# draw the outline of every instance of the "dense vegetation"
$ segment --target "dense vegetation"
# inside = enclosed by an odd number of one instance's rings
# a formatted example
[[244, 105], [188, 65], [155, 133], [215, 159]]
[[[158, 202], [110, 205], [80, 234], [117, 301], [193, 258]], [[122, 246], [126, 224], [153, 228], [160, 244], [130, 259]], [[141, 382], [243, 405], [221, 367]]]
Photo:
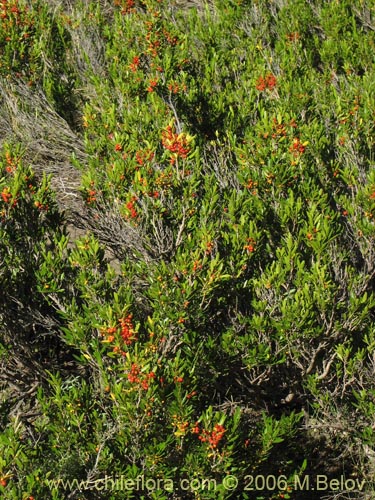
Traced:
[[0, 5], [0, 367], [0, 494], [5, 500], [62, 499], [371, 499], [375, 466], [375, 157], [375, 8], [362, 0], [216, 0], [208, 4], [168, 0], [111, 0], [91, 1], [1, 0]]

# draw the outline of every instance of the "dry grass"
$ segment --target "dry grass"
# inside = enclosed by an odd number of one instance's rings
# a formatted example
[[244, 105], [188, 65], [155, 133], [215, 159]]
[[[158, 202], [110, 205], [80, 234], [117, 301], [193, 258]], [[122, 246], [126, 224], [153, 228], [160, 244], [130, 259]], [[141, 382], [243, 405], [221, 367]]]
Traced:
[[46, 98], [42, 91], [29, 88], [25, 83], [12, 81], [2, 78], [0, 82], [0, 143], [20, 143], [24, 149], [24, 160], [32, 165], [37, 174], [52, 174], [52, 187], [56, 190], [59, 203], [62, 209], [67, 209], [74, 205], [79, 209], [80, 201], [77, 191], [80, 184], [80, 173], [72, 164], [73, 154], [82, 165], [86, 164], [86, 156], [83, 142], [81, 138], [53, 108]]

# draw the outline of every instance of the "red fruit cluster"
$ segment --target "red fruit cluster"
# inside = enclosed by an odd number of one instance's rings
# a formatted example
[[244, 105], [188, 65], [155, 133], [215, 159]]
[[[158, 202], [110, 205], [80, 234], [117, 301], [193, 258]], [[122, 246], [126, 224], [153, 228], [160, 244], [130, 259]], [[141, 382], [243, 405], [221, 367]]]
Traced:
[[129, 66], [129, 67], [132, 72], [136, 72], [139, 66], [140, 62], [140, 58], [138, 56], [134, 56], [132, 60], [132, 62]]
[[88, 191], [88, 194], [86, 200], [87, 204], [91, 204], [95, 202], [96, 202], [96, 197], [97, 191], [92, 189]]
[[5, 154], [6, 165], [5, 169], [7, 173], [14, 173], [15, 170], [18, 164], [19, 159], [15, 157], [12, 157], [8, 150]]
[[[115, 326], [103, 328], [100, 333], [105, 337], [103, 342], [111, 344], [115, 342], [119, 335], [123, 341], [126, 346], [130, 346], [134, 342], [138, 340], [137, 333], [134, 328], [132, 320], [132, 314], [127, 314], [129, 315], [123, 317], [118, 320], [118, 324]], [[112, 350], [116, 354], [120, 354], [125, 357], [127, 353], [118, 345], [114, 345]]]
[[178, 156], [185, 159], [190, 151], [187, 138], [184, 134], [179, 134], [175, 133], [173, 127], [169, 125], [162, 133], [162, 143], [163, 147]]
[[136, 200], [132, 200], [126, 203], [126, 207], [130, 213], [130, 217], [134, 219], [135, 218], [138, 216], [138, 212], [136, 210], [134, 202]]
[[291, 32], [286, 35], [286, 39], [290, 42], [296, 42], [300, 40], [301, 36], [298, 32]]
[[[18, 0], [0, 0], [0, 12], [1, 26], [4, 33], [10, 33], [11, 29], [14, 25], [19, 26], [23, 28], [32, 28], [33, 24], [32, 20], [28, 14], [28, 6], [20, 6]], [[30, 33], [24, 30], [21, 37], [25, 39], [30, 37]], [[12, 37], [8, 36], [4, 39], [7, 41], [10, 41]]]
[[49, 210], [49, 206], [46, 204], [44, 204], [39, 201], [36, 201], [35, 200], [34, 205], [38, 210], [47, 212]]
[[256, 243], [254, 239], [252, 238], [247, 238], [247, 243], [244, 247], [245, 250], [249, 253], [253, 253], [255, 251], [255, 247]]
[[179, 90], [186, 91], [187, 88], [186, 85], [180, 86], [177, 82], [173, 81], [172, 82], [168, 84], [168, 89], [171, 93], [176, 94], [177, 94], [181, 91]]
[[277, 84], [277, 80], [275, 76], [273, 74], [269, 73], [264, 77], [259, 77], [256, 83], [256, 89], [260, 91], [262, 91], [267, 90], [265, 89], [271, 90], [275, 88]]
[[149, 387], [149, 381], [155, 378], [155, 376], [154, 372], [151, 372], [143, 374], [141, 372], [141, 368], [135, 363], [133, 363], [130, 370], [128, 374], [128, 381], [131, 383], [136, 384], [140, 384], [141, 389], [147, 390]]
[[15, 207], [17, 204], [17, 196], [13, 197], [8, 187], [5, 187], [1, 193], [0, 192], [1, 199], [2, 197], [3, 202], [11, 206], [11, 207]]
[[159, 54], [161, 47], [165, 46], [169, 46], [173, 47], [177, 45], [179, 41], [177, 37], [164, 28], [160, 30], [160, 25], [159, 20], [161, 16], [159, 11], [155, 10], [152, 14], [156, 21], [146, 21], [145, 25], [147, 29], [147, 33], [145, 38], [147, 45], [147, 52], [155, 59]]
[[293, 141], [292, 145], [290, 146], [289, 151], [293, 153], [295, 155], [303, 154], [305, 152], [306, 146], [305, 144], [301, 142], [299, 138], [294, 138]]
[[191, 432], [198, 435], [198, 439], [202, 442], [207, 442], [212, 449], [216, 449], [219, 443], [222, 439], [226, 431], [226, 429], [220, 424], [216, 424], [211, 432], [204, 429], [201, 431], [198, 421], [192, 429]]
[[150, 93], [154, 92], [155, 89], [158, 83], [158, 79], [156, 78], [150, 80], [149, 85], [147, 88], [147, 91]]
[[13, 1], [5, 0], [1, 0], [0, 5], [1, 11], [0, 18], [3, 19], [9, 18], [13, 15], [17, 20], [20, 17], [21, 11], [18, 4], [18, 0]]
[[169, 45], [173, 46], [177, 45], [179, 41], [177, 37], [173, 35], [164, 28], [163, 30], [163, 34], [166, 41]]
[[142, 166], [147, 162], [151, 162], [155, 155], [154, 152], [148, 149], [146, 150], [140, 150], [136, 152], [135, 159], [137, 164], [141, 166]]
[[120, 0], [115, 0], [114, 4], [116, 5], [114, 6], [120, 6], [122, 7], [121, 14], [126, 15], [124, 14], [128, 14], [134, 12], [135, 4], [135, 0], [124, 0], [126, 1]]
[[123, 340], [126, 345], [130, 345], [135, 341], [137, 340], [137, 336], [132, 322], [132, 314], [128, 314], [126, 317], [120, 318], [119, 322], [121, 330], [120, 329], [120, 334]]
[[1, 196], [3, 200], [5, 203], [9, 203], [12, 197], [11, 193], [10, 192], [9, 188], [4, 188], [1, 194]]

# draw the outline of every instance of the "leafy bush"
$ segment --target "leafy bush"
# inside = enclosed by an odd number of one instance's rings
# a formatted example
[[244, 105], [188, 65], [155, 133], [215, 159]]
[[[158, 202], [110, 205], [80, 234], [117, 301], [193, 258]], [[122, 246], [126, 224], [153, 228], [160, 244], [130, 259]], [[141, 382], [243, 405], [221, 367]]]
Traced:
[[[9, 123], [0, 161], [0, 280], [1, 429], [0, 490], [5, 499], [29, 498], [271, 499], [330, 498], [371, 498], [371, 480], [374, 470], [374, 293], [375, 185], [373, 153], [373, 66], [374, 24], [371, 10], [361, 2], [243, 2], [170, 2], [162, 0], [83, 2], [18, 2], [1, 2], [0, 57], [1, 89]], [[35, 103], [35, 130], [59, 128], [48, 137], [57, 166], [52, 172], [77, 188], [70, 196], [54, 180], [46, 150], [35, 158], [36, 145], [21, 137], [19, 123], [30, 133], [32, 122], [28, 110]], [[10, 105], [15, 94], [19, 104]]]

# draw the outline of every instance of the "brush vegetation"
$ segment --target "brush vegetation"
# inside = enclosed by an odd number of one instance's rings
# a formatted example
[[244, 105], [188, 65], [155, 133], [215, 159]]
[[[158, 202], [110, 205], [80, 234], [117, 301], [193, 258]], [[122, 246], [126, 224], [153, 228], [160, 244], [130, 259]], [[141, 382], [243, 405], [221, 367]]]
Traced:
[[[281, 0], [189, 2], [158, 0], [45, 1], [5, 0], [0, 3], [0, 490], [4, 500], [49, 499], [203, 499], [371, 499], [375, 464], [375, 160], [374, 156], [375, 65], [375, 9], [366, 1]], [[315, 477], [326, 476], [328, 486], [317, 492]]]

